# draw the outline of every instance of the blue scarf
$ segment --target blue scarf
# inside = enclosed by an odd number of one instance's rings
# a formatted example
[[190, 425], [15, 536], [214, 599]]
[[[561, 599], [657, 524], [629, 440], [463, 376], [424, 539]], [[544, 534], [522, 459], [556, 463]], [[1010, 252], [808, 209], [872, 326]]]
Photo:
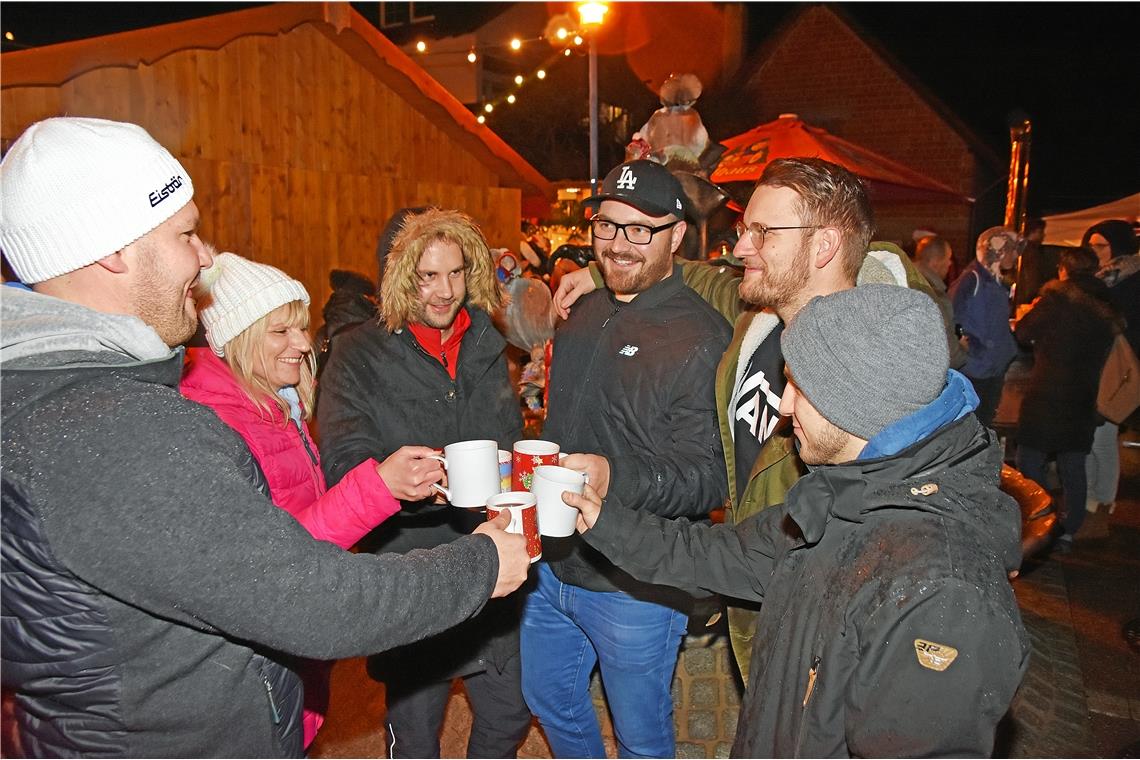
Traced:
[[947, 382], [941, 394], [927, 406], [889, 425], [871, 439], [860, 454], [857, 460], [866, 460], [895, 455], [917, 442], [926, 438], [945, 425], [958, 420], [978, 407], [979, 399], [972, 385], [966, 377], [951, 368], [947, 375]]

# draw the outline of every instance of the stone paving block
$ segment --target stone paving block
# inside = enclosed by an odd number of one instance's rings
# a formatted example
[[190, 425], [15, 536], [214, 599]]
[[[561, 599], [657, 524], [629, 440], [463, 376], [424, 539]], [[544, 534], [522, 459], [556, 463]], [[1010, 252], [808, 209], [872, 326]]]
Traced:
[[687, 725], [688, 731], [688, 738], [692, 740], [713, 740], [717, 738], [717, 727], [716, 712], [709, 710], [690, 710], [688, 717]]
[[740, 707], [741, 694], [735, 678], [729, 678], [725, 683], [723, 693], [725, 705]]
[[676, 745], [676, 758], [706, 758], [706, 751], [703, 745], [690, 742], [678, 742]]
[[689, 686], [689, 700], [688, 707], [693, 708], [703, 708], [714, 707], [719, 704], [719, 685], [715, 677], [694, 679]]
[[714, 756], [716, 758], [730, 758], [731, 752], [732, 744], [727, 742], [719, 742], [716, 746]]
[[739, 710], [730, 708], [722, 711], [722, 717], [723, 737], [730, 739], [734, 738], [736, 734], [738, 722]]
[[707, 675], [713, 675], [716, 671], [716, 665], [714, 656], [712, 651], [707, 648], [699, 649], [685, 650], [682, 655], [681, 659], [687, 673], [694, 676]]

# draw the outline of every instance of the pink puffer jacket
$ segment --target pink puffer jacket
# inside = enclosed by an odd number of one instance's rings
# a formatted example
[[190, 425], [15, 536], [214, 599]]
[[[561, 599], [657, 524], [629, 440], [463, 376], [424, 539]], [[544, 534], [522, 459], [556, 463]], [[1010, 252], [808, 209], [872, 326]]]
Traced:
[[[400, 502], [393, 497], [377, 471], [377, 461], [370, 459], [355, 467], [331, 490], [327, 490], [319, 461], [317, 447], [304, 423], [284, 422], [284, 416], [276, 406], [263, 411], [246, 395], [225, 363], [207, 348], [190, 348], [188, 352], [180, 388], [185, 397], [209, 407], [244, 439], [266, 476], [274, 504], [292, 514], [313, 537], [348, 549], [372, 529], [400, 509]], [[328, 665], [315, 662], [303, 675], [305, 684], [304, 741], [306, 747], [310, 744], [323, 720], [327, 697]]]

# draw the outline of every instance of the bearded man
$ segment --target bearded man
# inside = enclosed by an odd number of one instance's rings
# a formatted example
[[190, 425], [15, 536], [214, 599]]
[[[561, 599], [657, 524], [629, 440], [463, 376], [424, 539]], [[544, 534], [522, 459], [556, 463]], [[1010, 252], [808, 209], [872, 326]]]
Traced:
[[[619, 483], [623, 504], [667, 518], [702, 518], [724, 501], [726, 489], [713, 386], [716, 365], [729, 340], [728, 322], [685, 285], [673, 257], [685, 233], [685, 197], [676, 178], [661, 165], [642, 160], [620, 164], [605, 178], [592, 225], [594, 251], [607, 287], [583, 298], [568, 321], [556, 333], [551, 367], [549, 408], [544, 437], [561, 445], [567, 467], [586, 471], [599, 494], [614, 493], [608, 484]], [[590, 671], [598, 664], [612, 715], [619, 752], [624, 757], [675, 757], [671, 685], [678, 650], [685, 631], [691, 597], [674, 589], [639, 583], [574, 536], [564, 539], [545, 539], [536, 588], [527, 597], [522, 620], [523, 690], [557, 757], [606, 757], [589, 690]]]

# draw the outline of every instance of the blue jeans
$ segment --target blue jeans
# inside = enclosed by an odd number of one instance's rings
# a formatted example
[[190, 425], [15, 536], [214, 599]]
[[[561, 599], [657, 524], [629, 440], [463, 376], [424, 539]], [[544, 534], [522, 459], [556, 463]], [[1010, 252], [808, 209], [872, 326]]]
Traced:
[[606, 758], [605, 750], [588, 686], [592, 669], [598, 663], [621, 757], [675, 757], [675, 742], [671, 685], [680, 645], [687, 626], [687, 616], [668, 607], [638, 600], [622, 592], [597, 592], [562, 583], [545, 563], [539, 563], [537, 587], [527, 597], [522, 615], [521, 640], [524, 697], [532, 713], [538, 717], [555, 757]]

